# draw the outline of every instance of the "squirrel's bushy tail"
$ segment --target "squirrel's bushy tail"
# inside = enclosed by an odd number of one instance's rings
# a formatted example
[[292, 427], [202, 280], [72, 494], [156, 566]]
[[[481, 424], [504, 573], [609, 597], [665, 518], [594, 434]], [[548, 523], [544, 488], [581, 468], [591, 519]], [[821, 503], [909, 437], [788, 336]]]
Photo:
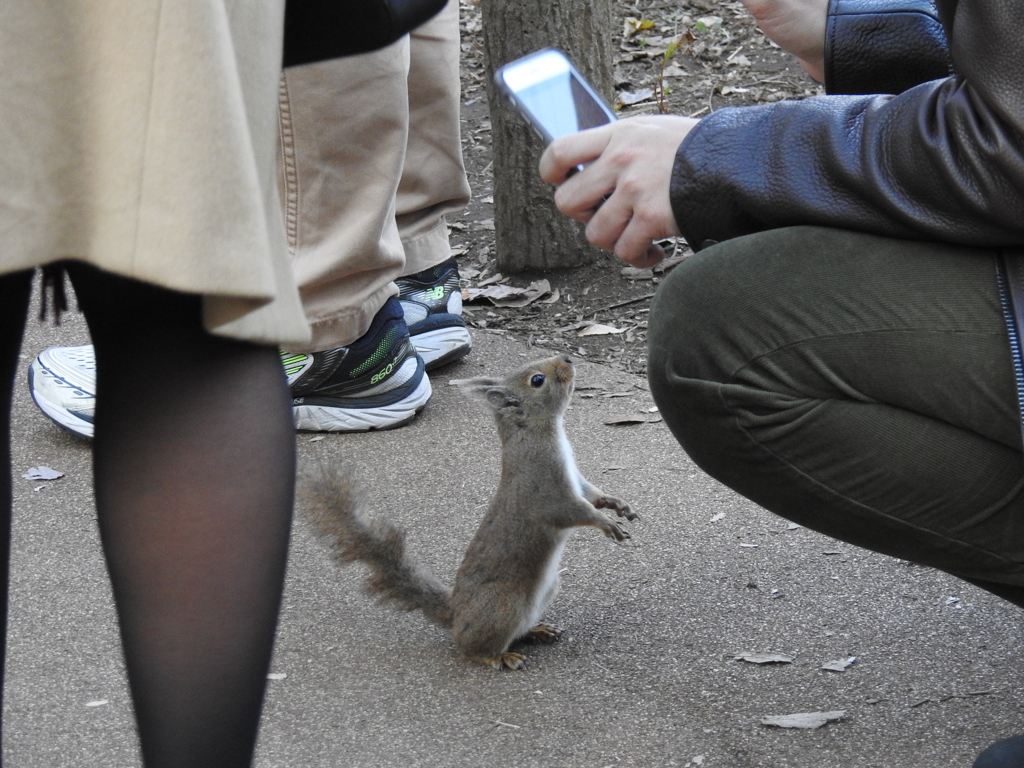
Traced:
[[309, 516], [321, 537], [327, 540], [336, 558], [343, 563], [361, 561], [371, 569], [366, 584], [367, 591], [384, 602], [392, 602], [405, 611], [421, 610], [428, 619], [444, 628], [451, 628], [453, 619], [450, 601], [451, 590], [406, 553], [404, 534], [391, 523], [365, 515], [355, 476], [345, 467], [319, 465], [307, 468], [300, 477], [299, 493]]

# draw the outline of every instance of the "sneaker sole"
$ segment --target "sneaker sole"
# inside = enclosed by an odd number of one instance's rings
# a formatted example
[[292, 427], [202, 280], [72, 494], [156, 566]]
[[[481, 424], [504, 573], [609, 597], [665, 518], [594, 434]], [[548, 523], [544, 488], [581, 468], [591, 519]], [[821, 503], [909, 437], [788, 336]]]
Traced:
[[[352, 432], [389, 429], [399, 427], [412, 421], [428, 402], [432, 393], [429, 378], [425, 377], [409, 398], [393, 405], [374, 409], [354, 409], [350, 410], [320, 406], [294, 406], [293, 411], [295, 429], [306, 431]], [[61, 428], [86, 439], [92, 439], [94, 435], [94, 424], [81, 419], [33, 392], [33, 400], [44, 415]]]
[[356, 432], [391, 429], [402, 426], [412, 421], [426, 405], [433, 392], [428, 378], [424, 375], [420, 382], [410, 394], [399, 401], [391, 404], [367, 408], [345, 408], [302, 404], [293, 406], [295, 429], [303, 431], [332, 432]]
[[30, 367], [29, 372], [29, 385], [31, 394], [35, 403], [42, 413], [59, 426], [81, 437], [92, 438], [94, 434], [94, 427], [92, 423], [78, 417], [68, 410], [48, 400], [35, 389], [34, 384], [35, 371]]
[[446, 327], [416, 334], [411, 337], [418, 353], [425, 363], [426, 370], [432, 370], [455, 361], [467, 355], [472, 350], [472, 342], [469, 332], [463, 327]]

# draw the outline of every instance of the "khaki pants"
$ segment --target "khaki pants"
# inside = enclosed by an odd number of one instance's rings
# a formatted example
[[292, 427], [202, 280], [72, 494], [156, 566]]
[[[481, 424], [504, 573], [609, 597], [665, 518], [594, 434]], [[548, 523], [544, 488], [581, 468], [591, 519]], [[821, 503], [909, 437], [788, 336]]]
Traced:
[[458, 2], [451, 2], [439, 15], [407, 37], [380, 51], [286, 70], [281, 82], [281, 191], [293, 268], [312, 333], [311, 352], [347, 345], [364, 334], [383, 303], [397, 292], [394, 279], [434, 266], [451, 256], [444, 213], [465, 207], [470, 195], [462, 158], [459, 125], [460, 104]]

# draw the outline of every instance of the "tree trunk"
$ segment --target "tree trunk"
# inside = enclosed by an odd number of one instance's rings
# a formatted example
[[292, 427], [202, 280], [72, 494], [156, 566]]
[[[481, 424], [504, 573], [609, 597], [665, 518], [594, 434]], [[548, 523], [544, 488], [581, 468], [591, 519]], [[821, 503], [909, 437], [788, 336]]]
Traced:
[[613, 95], [612, 52], [612, 0], [481, 0], [487, 82], [492, 134], [496, 249], [498, 268], [504, 272], [566, 268], [592, 262], [601, 252], [586, 242], [581, 225], [558, 212], [553, 203], [553, 189], [538, 178], [537, 164], [544, 145], [517, 113], [506, 102], [494, 85], [493, 72], [502, 65], [541, 48], [552, 47], [562, 50], [609, 104]]

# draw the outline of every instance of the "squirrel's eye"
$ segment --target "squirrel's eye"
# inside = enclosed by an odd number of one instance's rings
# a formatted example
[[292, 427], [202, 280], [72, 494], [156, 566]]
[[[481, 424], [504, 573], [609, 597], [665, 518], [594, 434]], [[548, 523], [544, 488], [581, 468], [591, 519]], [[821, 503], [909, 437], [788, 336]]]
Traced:
[[535, 388], [539, 388], [545, 383], [546, 379], [545, 375], [540, 374], [536, 374], [531, 377], [530, 381], [530, 385]]

